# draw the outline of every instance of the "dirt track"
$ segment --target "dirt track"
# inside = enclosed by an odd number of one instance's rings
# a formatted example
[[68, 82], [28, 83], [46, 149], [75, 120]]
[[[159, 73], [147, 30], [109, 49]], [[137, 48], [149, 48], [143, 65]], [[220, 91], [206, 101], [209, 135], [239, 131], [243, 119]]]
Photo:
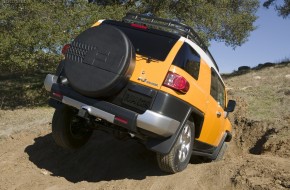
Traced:
[[154, 153], [147, 151], [142, 145], [132, 141], [121, 142], [102, 132], [95, 132], [93, 137], [83, 149], [74, 152], [66, 151], [56, 146], [52, 139], [51, 132], [51, 120], [53, 109], [48, 108], [20, 109], [13, 111], [0, 111], [0, 189], [45, 189], [49, 190], [62, 189], [161, 189], [202, 189], [290, 189], [290, 133], [289, 120], [268, 122], [264, 121], [253, 121], [244, 116], [247, 109], [247, 104], [241, 97], [236, 97], [240, 106], [231, 118], [235, 130], [234, 139], [230, 144], [224, 160], [218, 162], [204, 163], [199, 159], [193, 157], [187, 169], [180, 173], [173, 175], [168, 175], [159, 171]]

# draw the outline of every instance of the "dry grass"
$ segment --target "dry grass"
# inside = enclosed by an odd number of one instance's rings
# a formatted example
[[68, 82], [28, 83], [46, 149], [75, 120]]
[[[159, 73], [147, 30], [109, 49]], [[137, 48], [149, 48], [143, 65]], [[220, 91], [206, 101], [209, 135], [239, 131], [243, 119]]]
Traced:
[[234, 94], [235, 98], [239, 97], [245, 100], [247, 104], [247, 113], [245, 113], [245, 116], [250, 119], [259, 121], [264, 120], [270, 121], [285, 120], [289, 122], [290, 110], [290, 77], [286, 77], [290, 75], [290, 64], [288, 63], [265, 68], [258, 70], [252, 70], [244, 74], [237, 76], [232, 77], [228, 77], [225, 81], [229, 89], [229, 94]]

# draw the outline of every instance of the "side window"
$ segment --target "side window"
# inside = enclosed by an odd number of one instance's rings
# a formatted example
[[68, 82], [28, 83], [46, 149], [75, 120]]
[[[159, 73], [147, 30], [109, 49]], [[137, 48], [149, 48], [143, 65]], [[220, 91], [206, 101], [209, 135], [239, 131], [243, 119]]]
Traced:
[[188, 73], [194, 78], [197, 80], [198, 80], [199, 73], [200, 67], [200, 57], [198, 53], [191, 47], [186, 43], [184, 43], [182, 47], [180, 49], [173, 62], [173, 64], [183, 69]]
[[225, 90], [224, 86], [215, 70], [212, 67], [211, 72], [211, 86], [210, 93], [213, 98], [218, 102], [221, 107], [225, 108]]

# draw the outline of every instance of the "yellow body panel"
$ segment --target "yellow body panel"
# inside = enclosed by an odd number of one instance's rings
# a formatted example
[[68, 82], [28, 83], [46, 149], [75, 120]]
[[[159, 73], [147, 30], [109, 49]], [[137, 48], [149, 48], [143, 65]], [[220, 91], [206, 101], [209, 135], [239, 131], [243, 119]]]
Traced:
[[[219, 143], [223, 136], [225, 132], [225, 123], [224, 112], [221, 106], [219, 106], [215, 100], [210, 96], [207, 102], [208, 106], [204, 116], [204, 121], [201, 133], [199, 138], [198, 139], [199, 141], [216, 146], [218, 146]], [[219, 113], [220, 111], [221, 115], [219, 118], [217, 115], [218, 111]]]
[[93, 27], [98, 26], [102, 23], [98, 21], [99, 22], [94, 23], [91, 27]]
[[176, 54], [176, 53], [180, 48], [182, 44], [182, 42], [178, 40], [171, 50], [164, 62], [152, 59], [153, 60], [148, 60], [148, 58], [140, 55], [136, 55], [136, 61], [135, 68], [131, 77], [130, 80], [134, 82], [142, 84], [155, 89], [160, 89], [169, 69]]
[[226, 118], [225, 123], [225, 130], [231, 132], [232, 130], [232, 126], [228, 118], [227, 120]]
[[211, 74], [211, 70], [208, 64], [202, 59], [201, 58], [200, 65], [200, 71], [198, 81], [199, 85], [203, 88], [205, 93], [208, 95], [210, 94], [210, 88]]

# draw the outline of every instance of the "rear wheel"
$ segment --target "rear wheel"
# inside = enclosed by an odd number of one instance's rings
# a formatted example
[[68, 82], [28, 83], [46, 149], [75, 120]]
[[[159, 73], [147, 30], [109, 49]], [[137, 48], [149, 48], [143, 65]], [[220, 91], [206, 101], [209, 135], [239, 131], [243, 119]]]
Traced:
[[74, 113], [73, 109], [67, 106], [63, 106], [62, 108], [58, 109], [55, 110], [52, 121], [52, 135], [56, 144], [64, 148], [69, 149], [77, 149], [81, 147], [85, 144], [86, 144], [92, 134], [92, 130], [90, 129], [89, 129], [88, 125], [84, 119], [79, 117]]
[[194, 138], [194, 124], [188, 121], [183, 128], [183, 129], [172, 149], [168, 154], [163, 154], [157, 153], [157, 158], [158, 164], [161, 170], [167, 172], [172, 173], [176, 173], [181, 171], [185, 169], [187, 166], [191, 157]]

